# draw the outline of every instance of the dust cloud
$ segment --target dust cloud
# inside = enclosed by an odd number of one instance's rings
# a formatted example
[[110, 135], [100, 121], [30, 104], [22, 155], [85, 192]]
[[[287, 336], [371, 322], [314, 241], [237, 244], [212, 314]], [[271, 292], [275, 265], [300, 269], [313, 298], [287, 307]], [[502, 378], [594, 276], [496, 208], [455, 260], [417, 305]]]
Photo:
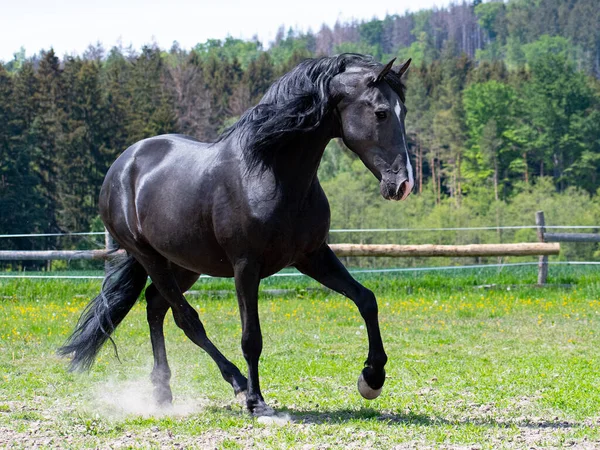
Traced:
[[118, 418], [126, 416], [159, 417], [171, 416], [176, 417], [186, 416], [201, 412], [208, 403], [206, 399], [198, 398], [181, 398], [175, 397], [171, 406], [160, 406], [153, 400], [153, 386], [147, 377], [126, 381], [118, 380], [111, 380], [96, 384], [93, 388], [93, 406], [92, 413], [111, 418]]

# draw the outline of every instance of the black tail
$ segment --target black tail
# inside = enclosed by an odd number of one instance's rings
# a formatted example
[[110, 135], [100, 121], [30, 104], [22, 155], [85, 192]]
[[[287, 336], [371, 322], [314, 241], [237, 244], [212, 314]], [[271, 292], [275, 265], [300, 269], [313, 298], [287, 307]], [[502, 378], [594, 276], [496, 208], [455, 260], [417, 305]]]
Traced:
[[88, 370], [92, 365], [97, 354], [102, 346], [109, 338], [112, 342], [111, 334], [121, 322], [131, 309], [137, 300], [146, 283], [147, 274], [141, 265], [130, 255], [123, 258], [114, 260], [102, 284], [101, 293], [88, 304], [83, 312], [73, 333], [58, 351], [62, 356], [72, 355], [70, 370]]

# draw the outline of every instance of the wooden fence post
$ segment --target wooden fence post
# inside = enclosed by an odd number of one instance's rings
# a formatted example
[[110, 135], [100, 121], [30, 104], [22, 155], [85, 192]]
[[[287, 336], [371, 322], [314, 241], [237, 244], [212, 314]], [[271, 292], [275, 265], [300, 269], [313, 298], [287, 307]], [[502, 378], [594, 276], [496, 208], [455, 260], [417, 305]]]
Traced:
[[[110, 252], [116, 249], [118, 247], [117, 246], [109, 232], [105, 228], [105, 242], [106, 252]], [[110, 268], [111, 263], [109, 258], [108, 257], [105, 261], [105, 275], [106, 275]]]
[[[538, 285], [542, 285], [546, 284], [547, 280], [548, 272], [548, 255], [544, 255], [539, 257], [538, 270]], [[545, 219], [543, 210], [536, 212], [536, 219], [537, 233], [538, 241], [543, 243], [545, 241], [544, 237], [545, 231]]]

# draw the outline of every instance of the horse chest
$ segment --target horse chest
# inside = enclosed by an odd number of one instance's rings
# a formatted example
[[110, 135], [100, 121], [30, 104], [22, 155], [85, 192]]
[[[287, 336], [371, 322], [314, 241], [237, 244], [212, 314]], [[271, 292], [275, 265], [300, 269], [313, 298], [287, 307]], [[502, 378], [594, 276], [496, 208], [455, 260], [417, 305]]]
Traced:
[[319, 248], [326, 239], [329, 227], [329, 209], [327, 203], [320, 200], [316, 202], [310, 202], [303, 208], [294, 210], [274, 211], [267, 219], [257, 223], [256, 229], [252, 230], [253, 240], [258, 235], [258, 243], [262, 251], [261, 257], [268, 272], [273, 273], [278, 271], [287, 266], [293, 265], [298, 258]]
[[268, 199], [247, 204], [234, 209], [228, 209], [227, 213], [217, 219], [217, 225], [215, 229], [217, 240], [225, 251], [232, 262], [238, 259], [251, 257], [260, 261], [265, 275], [275, 273], [283, 268], [294, 264], [298, 257], [315, 250], [325, 241], [329, 226], [329, 208], [324, 196], [315, 196], [310, 198], [299, 207], [276, 199]]
[[315, 250], [320, 247], [325, 240], [327, 235], [327, 227], [325, 223], [318, 223], [307, 217], [297, 217], [286, 223], [281, 223], [279, 227], [269, 227], [263, 230], [264, 239], [261, 246], [260, 252], [256, 256], [262, 261], [262, 275], [267, 276], [275, 273], [286, 267], [293, 266], [300, 257]]
[[328, 230], [329, 221], [322, 216], [299, 215], [282, 220], [277, 226], [269, 227], [269, 247], [281, 253], [305, 253], [319, 247], [326, 238]]

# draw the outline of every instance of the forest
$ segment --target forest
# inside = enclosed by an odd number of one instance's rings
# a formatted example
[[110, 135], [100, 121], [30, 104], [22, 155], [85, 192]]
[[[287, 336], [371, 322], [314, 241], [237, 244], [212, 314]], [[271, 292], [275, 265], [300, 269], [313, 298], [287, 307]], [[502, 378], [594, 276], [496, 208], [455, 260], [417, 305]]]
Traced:
[[[83, 55], [58, 55], [51, 49], [29, 57], [23, 48], [10, 61], [0, 62], [0, 234], [64, 232], [102, 230], [97, 211], [97, 199], [105, 172], [121, 151], [138, 140], [163, 133], [184, 133], [205, 141], [213, 141], [247, 109], [257, 103], [270, 84], [305, 58], [349, 52], [368, 53], [382, 61], [414, 59], [407, 78], [407, 126], [410, 150], [417, 181], [413, 195], [404, 204], [387, 203], [379, 197], [377, 181], [341, 142], [332, 141], [318, 171], [332, 207], [332, 228], [532, 225], [534, 211], [542, 208], [553, 225], [595, 225], [600, 223], [600, 41], [600, 11], [595, 0], [519, 0], [482, 2], [477, 0], [442, 8], [335, 25], [308, 32], [281, 28], [271, 45], [238, 39], [210, 40], [185, 50], [175, 42], [168, 50], [151, 43], [140, 49], [91, 45]], [[354, 236], [355, 240], [420, 243], [509, 240], [525, 237], [516, 232], [461, 236], [426, 234], [378, 237]], [[27, 239], [3, 239], [2, 249], [52, 248], [59, 242], [50, 237], [44, 241]]]

